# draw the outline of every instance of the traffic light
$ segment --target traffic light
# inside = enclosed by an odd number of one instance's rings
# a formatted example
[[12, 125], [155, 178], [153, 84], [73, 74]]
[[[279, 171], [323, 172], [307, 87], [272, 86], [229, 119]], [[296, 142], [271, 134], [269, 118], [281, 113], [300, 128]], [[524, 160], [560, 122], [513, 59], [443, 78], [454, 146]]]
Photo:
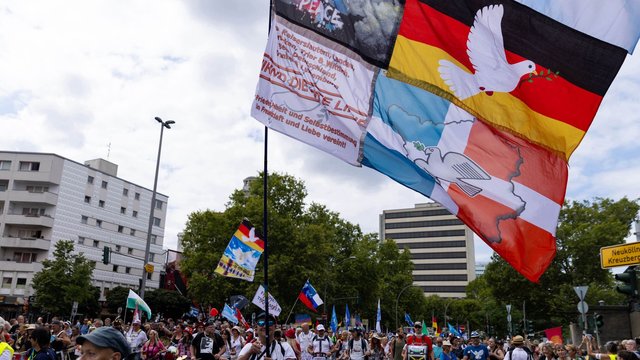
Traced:
[[603, 315], [595, 313], [594, 316], [595, 326], [599, 329], [603, 327], [604, 323], [603, 319]]
[[106, 246], [104, 246], [103, 250], [103, 254], [102, 258], [103, 264], [108, 265], [110, 262], [110, 255], [111, 251], [110, 247]]
[[623, 283], [620, 285], [616, 286], [616, 290], [620, 293], [628, 295], [630, 297], [636, 297], [638, 294], [637, 278], [635, 268], [635, 266], [630, 266], [622, 273], [615, 275], [615, 279]]
[[531, 334], [534, 333], [534, 328], [532, 320], [526, 320], [526, 324], [525, 329], [526, 327], [526, 332], [527, 334]]

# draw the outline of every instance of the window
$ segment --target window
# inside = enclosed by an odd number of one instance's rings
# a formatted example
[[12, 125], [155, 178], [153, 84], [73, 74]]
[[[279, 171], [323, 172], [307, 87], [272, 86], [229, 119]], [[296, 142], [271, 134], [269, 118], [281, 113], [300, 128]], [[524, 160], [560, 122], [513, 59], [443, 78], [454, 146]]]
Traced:
[[163, 207], [163, 202], [159, 200], [156, 200], [155, 206], [157, 210], [158, 208], [160, 211]]
[[158, 226], [159, 227], [161, 223], [161, 219], [156, 217], [154, 217], [153, 224], [154, 222], [154, 226]]
[[4, 277], [2, 283], [2, 288], [11, 288], [12, 284], [12, 278], [10, 277]]
[[45, 209], [43, 208], [23, 208], [22, 211], [22, 215], [29, 216], [35, 216], [33, 217], [41, 216], [45, 215]]
[[10, 170], [11, 165], [11, 161], [4, 160], [0, 160], [0, 170]]
[[115, 245], [115, 250], [116, 252], [120, 252], [121, 250], [121, 246], [119, 245]]
[[84, 245], [85, 241], [85, 237], [79, 236], [78, 237], [78, 244]]
[[89, 184], [93, 184], [94, 182], [94, 177], [92, 176], [88, 176], [87, 179], [87, 183]]
[[39, 171], [39, 167], [40, 163], [38, 162], [20, 162], [19, 165], [19, 170], [22, 171]]
[[123, 233], [124, 226], [120, 225], [118, 227], [118, 233]]
[[34, 193], [41, 193], [48, 192], [49, 188], [48, 186], [26, 186], [26, 188], [27, 192]]
[[93, 240], [93, 247], [97, 247], [95, 248], [99, 247], [99, 241], [97, 240]]
[[102, 227], [102, 225], [103, 221], [99, 219], [96, 219], [96, 226], [98, 227]]
[[137, 218], [138, 214], [138, 211], [134, 211], [136, 210], [132, 211], [132, 217]]
[[151, 242], [152, 244], [156, 244], [157, 242], [157, 235], [151, 235]]
[[125, 273], [127, 274], [131, 274], [130, 273], [131, 268], [130, 267], [126, 267], [125, 269]]
[[99, 207], [104, 208], [105, 204], [105, 201], [103, 200], [99, 200]]
[[120, 212], [122, 214], [126, 214], [126, 207], [121, 207]]
[[108, 182], [106, 181], [102, 181], [101, 186], [103, 189], [107, 189], [108, 187]]
[[136, 230], [134, 229], [130, 229], [130, 235], [135, 236], [136, 232]]
[[88, 217], [83, 215], [81, 217], [81, 223], [83, 224], [87, 224], [88, 220]]
[[113, 265], [113, 270], [111, 271], [115, 272], [118, 272], [118, 265]]
[[136, 201], [137, 200], [140, 200], [140, 193], [138, 193], [136, 192], [134, 197]]
[[147, 279], [150, 280], [152, 279], [152, 273], [147, 273]]
[[91, 197], [89, 196], [85, 196], [84, 198], [84, 202], [90, 204], [91, 202]]
[[37, 253], [28, 253], [16, 252], [15, 251], [13, 260], [16, 262], [21, 263], [28, 263], [35, 262], [37, 257]]
[[149, 262], [154, 262], [155, 255], [154, 253], [150, 253], [149, 256]]
[[128, 248], [127, 253], [130, 255], [134, 254], [133, 253], [133, 249], [132, 248]]
[[24, 289], [26, 286], [26, 278], [17, 278], [16, 289]]
[[130, 191], [126, 188], [124, 188], [123, 191], [123, 196], [128, 196], [128, 192]]

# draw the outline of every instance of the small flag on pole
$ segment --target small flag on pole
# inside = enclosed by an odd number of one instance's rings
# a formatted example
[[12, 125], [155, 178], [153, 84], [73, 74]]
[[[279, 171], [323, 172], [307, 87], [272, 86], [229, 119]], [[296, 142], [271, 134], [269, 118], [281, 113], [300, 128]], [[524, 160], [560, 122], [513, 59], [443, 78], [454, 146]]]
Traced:
[[376, 319], [376, 327], [375, 329], [377, 333], [382, 333], [381, 326], [381, 311], [380, 304], [380, 300], [379, 298], [378, 303]]
[[310, 283], [308, 279], [302, 289], [299, 295], [298, 299], [306, 306], [311, 310], [315, 311], [318, 306], [323, 304], [322, 300], [315, 289]]

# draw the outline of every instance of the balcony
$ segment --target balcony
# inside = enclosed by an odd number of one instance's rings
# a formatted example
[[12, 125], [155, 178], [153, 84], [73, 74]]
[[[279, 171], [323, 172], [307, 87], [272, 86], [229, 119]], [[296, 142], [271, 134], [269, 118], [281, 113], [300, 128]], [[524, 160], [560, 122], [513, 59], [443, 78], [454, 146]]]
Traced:
[[50, 239], [26, 238], [6, 237], [2, 237], [2, 243], [0, 247], [7, 248], [19, 248], [28, 249], [43, 250], [48, 251], [50, 248]]
[[[55, 184], [59, 185], [59, 180], [55, 179], [52, 173], [47, 171], [15, 171], [11, 172], [14, 181], [24, 181], [44, 183], [46, 182]], [[6, 178], [1, 176], [4, 174], [0, 174], [0, 180], [1, 180]], [[5, 175], [8, 176], [9, 174]]]
[[26, 215], [12, 213], [8, 213], [5, 217], [6, 224], [13, 224], [28, 225], [48, 227], [49, 228], [53, 227], [54, 220], [51, 216], [47, 215], [30, 214]]
[[0, 261], [0, 271], [31, 272], [39, 272], [42, 268], [42, 264], [38, 262], [25, 263], [21, 263], [13, 261]]
[[45, 204], [56, 205], [58, 198], [58, 194], [53, 193], [49, 192], [33, 192], [24, 190], [18, 191], [19, 190], [15, 190], [8, 192], [3, 198], [7, 196], [9, 201], [31, 203], [41, 203]]

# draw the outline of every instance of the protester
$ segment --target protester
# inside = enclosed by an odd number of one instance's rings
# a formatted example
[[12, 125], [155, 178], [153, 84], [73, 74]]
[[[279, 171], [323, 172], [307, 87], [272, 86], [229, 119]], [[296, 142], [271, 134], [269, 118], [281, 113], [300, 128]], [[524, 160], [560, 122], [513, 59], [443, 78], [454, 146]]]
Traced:
[[480, 343], [480, 337], [477, 331], [473, 331], [470, 336], [470, 340], [471, 344], [466, 347], [463, 352], [463, 360], [488, 360], [489, 350], [486, 345]]
[[454, 360], [456, 359], [455, 355], [451, 353], [452, 346], [451, 342], [447, 340], [443, 340], [442, 345], [442, 351], [440, 355], [439, 360]]
[[193, 360], [197, 359], [206, 360], [217, 360], [218, 354], [223, 347], [224, 346], [220, 335], [215, 333], [215, 328], [213, 324], [207, 324], [203, 332], [197, 334], [192, 341], [191, 352], [191, 359]]
[[368, 358], [370, 360], [384, 360], [385, 356], [385, 352], [383, 347], [382, 346], [381, 341], [381, 337], [376, 333], [374, 333], [371, 338], [370, 345], [370, 354]]
[[141, 328], [141, 322], [139, 319], [135, 319], [132, 323], [131, 327], [127, 333], [126, 338], [130, 346], [131, 352], [135, 360], [140, 360], [141, 356], [142, 347], [148, 339], [146, 334]]
[[231, 360], [236, 360], [238, 355], [245, 344], [244, 339], [241, 334], [241, 327], [235, 326], [231, 329], [230, 348]]
[[301, 360], [301, 352], [300, 345], [296, 339], [296, 335], [295, 331], [292, 327], [291, 329], [286, 330], [285, 335], [287, 343], [291, 346], [295, 354], [297, 360]]
[[427, 336], [421, 334], [422, 328], [422, 323], [418, 321], [414, 323], [414, 334], [408, 335], [407, 338], [405, 347], [403, 350], [403, 358], [408, 358], [408, 354], [415, 352], [423, 353], [425, 359], [430, 360], [434, 360], [433, 347], [432, 340]]
[[403, 360], [402, 355], [403, 350], [405, 345], [406, 345], [406, 341], [404, 331], [402, 327], [397, 328], [397, 334], [391, 342], [390, 346], [390, 360]]
[[347, 354], [347, 358], [351, 360], [364, 360], [365, 356], [369, 356], [370, 354], [368, 343], [362, 336], [362, 329], [358, 328], [354, 328], [352, 331], [352, 337], [348, 343]]
[[159, 333], [155, 330], [150, 330], [148, 335], [148, 339], [143, 346], [141, 352], [141, 358], [144, 360], [158, 360], [166, 349], [163, 343], [159, 338]]
[[308, 352], [312, 354], [314, 358], [326, 358], [330, 357], [333, 352], [333, 344], [331, 340], [327, 335], [325, 331], [325, 327], [321, 324], [316, 327], [317, 334], [312, 338], [307, 350]]
[[32, 347], [26, 354], [26, 358], [30, 360], [51, 360], [56, 359], [56, 355], [53, 349], [50, 348], [50, 342], [51, 336], [48, 330], [44, 327], [37, 327], [31, 334], [30, 339]]
[[80, 360], [125, 360], [130, 354], [130, 346], [123, 334], [117, 330], [110, 327], [103, 327], [94, 331], [91, 334], [79, 336], [76, 340], [76, 344], [81, 345], [81, 351]]
[[[267, 330], [269, 334], [270, 339], [273, 339], [276, 326], [276, 319], [271, 315], [267, 316], [265, 313], [261, 313], [257, 319], [258, 330], [257, 331], [257, 337], [255, 341], [251, 343], [247, 343], [242, 349], [238, 357], [238, 360], [266, 360], [267, 356], [266, 339]], [[273, 341], [270, 345], [269, 351], [271, 360], [295, 360], [296, 358], [294, 351], [287, 342], [279, 342]]]

